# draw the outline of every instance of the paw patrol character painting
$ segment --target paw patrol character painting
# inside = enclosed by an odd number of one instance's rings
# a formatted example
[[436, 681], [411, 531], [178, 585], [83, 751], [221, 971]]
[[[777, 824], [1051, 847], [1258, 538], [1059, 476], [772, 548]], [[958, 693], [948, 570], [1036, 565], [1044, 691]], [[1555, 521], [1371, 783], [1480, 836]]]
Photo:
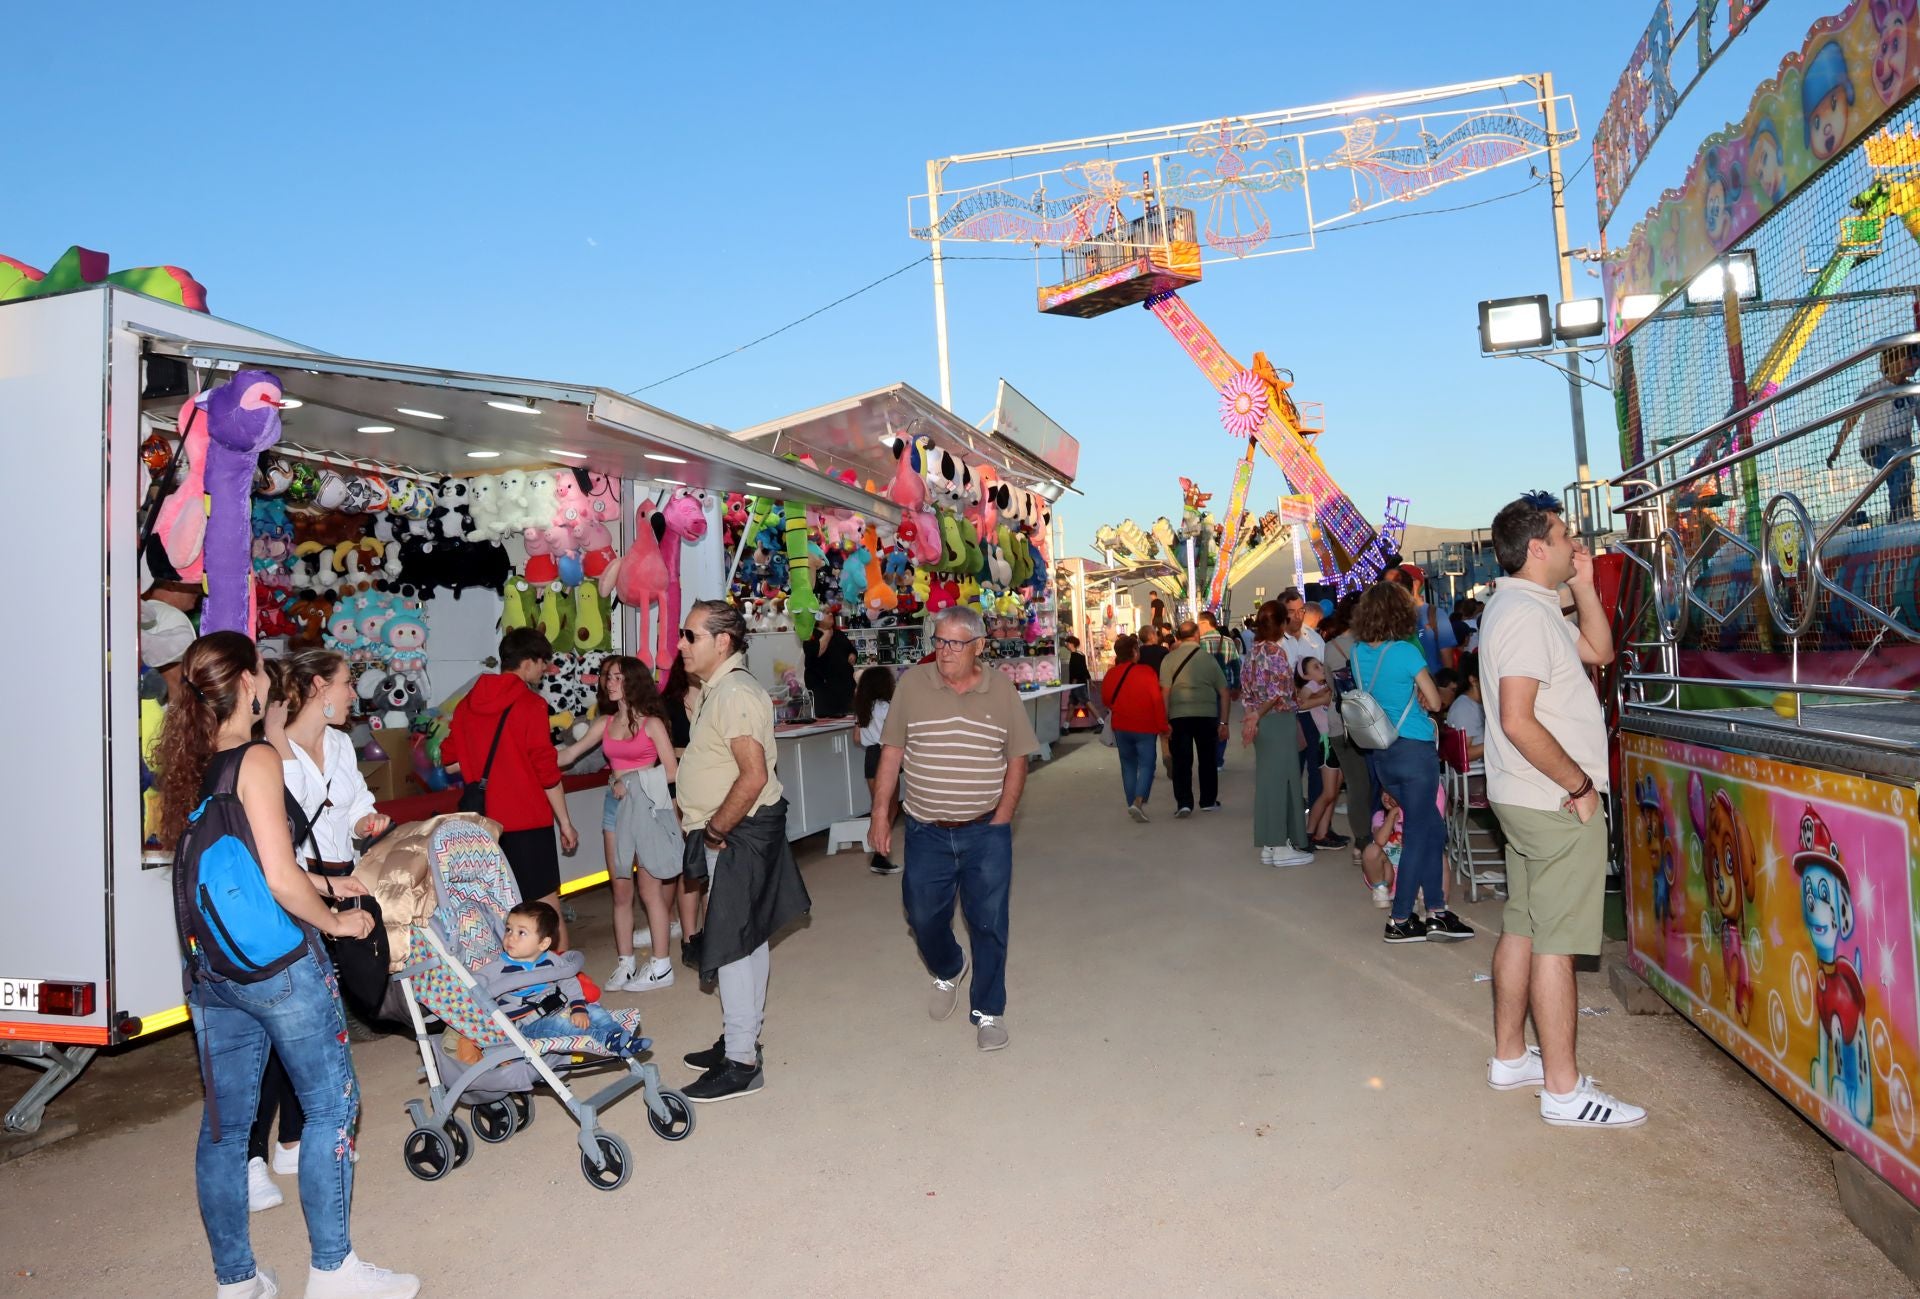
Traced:
[[1634, 792], [1642, 844], [1650, 870], [1654, 913], [1664, 933], [1670, 934], [1675, 927], [1677, 903], [1682, 891], [1676, 887], [1674, 836], [1654, 777], [1650, 773], [1636, 785]]
[[1725, 790], [1716, 790], [1710, 802], [1703, 798], [1703, 789], [1697, 773], [1689, 776], [1689, 809], [1701, 847], [1702, 872], [1706, 884], [1708, 905], [1719, 917], [1717, 936], [1720, 945], [1728, 1004], [1743, 1025], [1750, 1022], [1752, 995], [1751, 977], [1744, 944], [1746, 907], [1755, 897], [1755, 862], [1751, 837]]
[[1843, 1106], [1862, 1127], [1871, 1127], [1874, 1119], [1873, 1068], [1867, 1025], [1865, 990], [1857, 972], [1859, 953], [1856, 947], [1851, 959], [1839, 951], [1840, 942], [1855, 935], [1855, 917], [1851, 886], [1835, 842], [1824, 821], [1810, 804], [1801, 817], [1799, 843], [1792, 864], [1800, 882], [1802, 916], [1818, 962], [1815, 996], [1818, 1044], [1810, 1071], [1810, 1081], [1816, 1093]]

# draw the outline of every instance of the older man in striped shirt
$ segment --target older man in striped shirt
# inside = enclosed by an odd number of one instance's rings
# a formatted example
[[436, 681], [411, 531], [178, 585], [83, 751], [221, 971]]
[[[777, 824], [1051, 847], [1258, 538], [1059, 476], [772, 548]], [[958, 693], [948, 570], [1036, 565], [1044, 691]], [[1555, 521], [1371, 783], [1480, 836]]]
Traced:
[[944, 1021], [955, 1010], [970, 965], [954, 936], [952, 922], [956, 897], [966, 918], [972, 950], [970, 1004], [981, 1051], [1004, 1048], [1005, 973], [1012, 863], [1011, 823], [1025, 784], [1028, 757], [1040, 749], [1017, 689], [1003, 673], [979, 663], [985, 629], [977, 612], [958, 606], [939, 612], [933, 626], [935, 662], [910, 668], [900, 679], [882, 732], [883, 753], [878, 772], [869, 839], [875, 852], [888, 853], [891, 837], [888, 813], [904, 772], [905, 841], [904, 904], [921, 956], [935, 983], [929, 1007], [932, 1018]]

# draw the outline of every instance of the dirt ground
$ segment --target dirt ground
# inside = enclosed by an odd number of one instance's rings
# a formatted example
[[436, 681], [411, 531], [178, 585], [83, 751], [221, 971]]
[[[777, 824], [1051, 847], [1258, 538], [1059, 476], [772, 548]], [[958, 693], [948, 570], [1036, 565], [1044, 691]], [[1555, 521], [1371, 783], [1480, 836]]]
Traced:
[[[654, 1139], [635, 1099], [606, 1116], [634, 1149], [634, 1180], [609, 1195], [582, 1180], [573, 1124], [551, 1097], [538, 1099], [536, 1126], [431, 1185], [402, 1170], [403, 1101], [420, 1092], [418, 1051], [406, 1037], [356, 1047], [366, 1104], [354, 1217], [356, 1247], [376, 1262], [422, 1274], [427, 1295], [489, 1295], [563, 1287], [570, 1295], [687, 1294], [742, 1288], [773, 1295], [1275, 1295], [1889, 1296], [1919, 1294], [1839, 1211], [1826, 1141], [1679, 1016], [1627, 1017], [1596, 974], [1582, 976], [1582, 1003], [1610, 1012], [1581, 1020], [1583, 1065], [1610, 1089], [1652, 1109], [1649, 1123], [1629, 1132], [1575, 1132], [1542, 1125], [1532, 1094], [1487, 1090], [1491, 933], [1469, 944], [1390, 947], [1345, 853], [1285, 872], [1259, 866], [1248, 828], [1251, 756], [1236, 751], [1222, 779], [1227, 810], [1176, 823], [1163, 782], [1147, 827], [1121, 816], [1114, 754], [1083, 740], [1034, 775], [1017, 830], [1007, 1051], [981, 1056], [962, 1017], [936, 1024], [924, 1012], [927, 984], [900, 916], [898, 881], [871, 876], [860, 853], [804, 857], [815, 915], [775, 949], [763, 1093], [698, 1111], [698, 1130], [677, 1146]], [[180, 1035], [101, 1061], [52, 1111], [83, 1122], [83, 1134], [0, 1168], [0, 1294], [41, 1298], [209, 1295], [213, 1282], [192, 1193], [197, 1097], [190, 1043]], [[670, 1085], [692, 1080], [677, 1058], [717, 1035], [718, 1004], [688, 979], [641, 999]], [[256, 1253], [299, 1295], [306, 1252], [293, 1179], [282, 1179], [289, 1204], [253, 1218]], [[576, 898], [592, 972], [611, 963], [604, 893]], [[1485, 931], [1497, 928], [1497, 903], [1458, 908]]]

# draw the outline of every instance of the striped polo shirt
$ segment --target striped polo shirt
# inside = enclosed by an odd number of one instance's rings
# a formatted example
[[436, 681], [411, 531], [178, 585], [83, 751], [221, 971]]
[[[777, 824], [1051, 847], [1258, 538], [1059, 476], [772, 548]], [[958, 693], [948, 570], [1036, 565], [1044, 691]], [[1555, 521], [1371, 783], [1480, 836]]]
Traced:
[[971, 821], [989, 815], [997, 807], [1010, 761], [1040, 751], [1025, 706], [1011, 680], [994, 668], [980, 664], [978, 684], [961, 694], [948, 686], [935, 664], [911, 667], [899, 680], [881, 737], [883, 744], [904, 749], [902, 799], [908, 813], [921, 822]]

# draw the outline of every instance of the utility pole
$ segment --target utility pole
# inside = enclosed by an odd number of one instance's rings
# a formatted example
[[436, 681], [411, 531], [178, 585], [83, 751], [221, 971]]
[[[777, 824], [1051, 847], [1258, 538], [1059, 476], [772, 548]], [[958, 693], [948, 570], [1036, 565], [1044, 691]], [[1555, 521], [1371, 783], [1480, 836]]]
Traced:
[[[1543, 103], [1544, 119], [1549, 142], [1547, 151], [1561, 303], [1574, 297], [1573, 271], [1569, 252], [1565, 208], [1564, 181], [1559, 148], [1553, 141], [1558, 133], [1553, 75], [1547, 71], [1534, 79]], [[1564, 368], [1568, 383], [1577, 478], [1583, 489], [1577, 494], [1579, 534], [1588, 538], [1594, 531], [1585, 486], [1591, 479], [1578, 355], [1569, 356]]]
[[945, 163], [938, 160], [928, 160], [927, 167], [929, 197], [930, 253], [933, 279], [940, 395], [942, 406], [950, 412], [953, 408], [941, 240], [938, 232], [940, 187]]

